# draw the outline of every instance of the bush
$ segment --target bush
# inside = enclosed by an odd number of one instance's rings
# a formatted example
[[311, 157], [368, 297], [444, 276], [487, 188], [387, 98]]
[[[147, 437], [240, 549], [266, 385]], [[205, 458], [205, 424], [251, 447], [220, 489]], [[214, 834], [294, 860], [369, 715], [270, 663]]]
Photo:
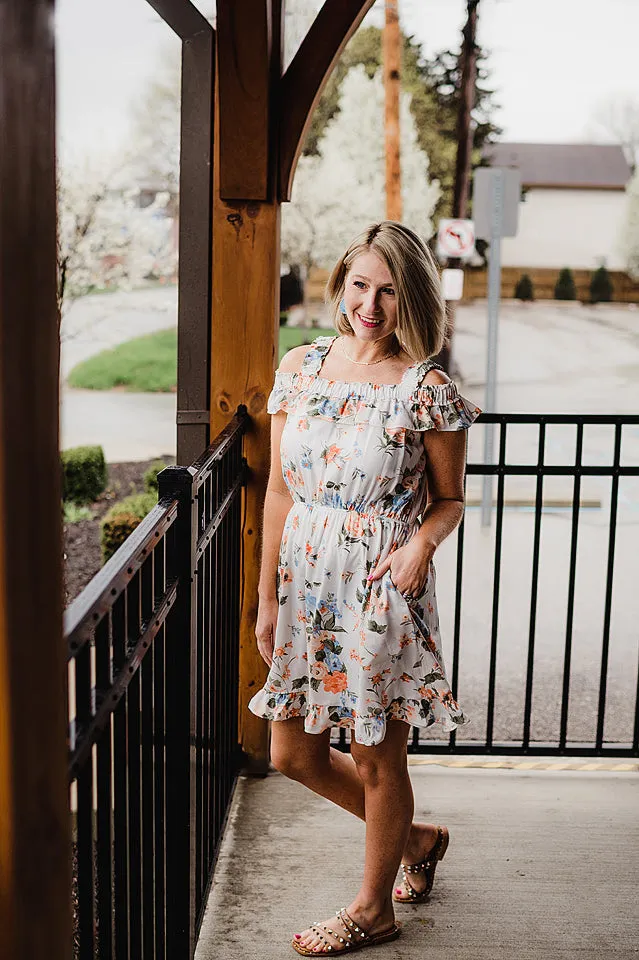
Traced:
[[563, 268], [560, 272], [555, 286], [554, 297], [557, 300], [576, 300], [577, 292], [572, 271], [568, 268]]
[[61, 453], [61, 458], [63, 477], [63, 500], [81, 504], [95, 501], [106, 488], [108, 476], [103, 450], [101, 446], [84, 446], [67, 449]]
[[103, 562], [107, 562], [157, 503], [157, 498], [155, 494], [147, 492], [145, 493], [133, 494], [114, 504], [105, 515], [101, 523], [101, 542]]
[[593, 273], [590, 284], [590, 299], [591, 303], [608, 302], [612, 300], [613, 288], [609, 273], [605, 267], [601, 266]]
[[534, 290], [531, 278], [528, 274], [523, 274], [519, 279], [516, 285], [514, 297], [522, 301], [534, 301]]
[[167, 467], [164, 462], [158, 460], [154, 462], [144, 474], [144, 487], [147, 492], [154, 493], [157, 498], [158, 492], [158, 474]]

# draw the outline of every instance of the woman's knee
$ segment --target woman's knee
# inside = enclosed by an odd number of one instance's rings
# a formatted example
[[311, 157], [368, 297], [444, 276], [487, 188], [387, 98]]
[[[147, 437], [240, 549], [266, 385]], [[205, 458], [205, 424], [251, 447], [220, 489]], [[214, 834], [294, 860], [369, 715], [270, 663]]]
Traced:
[[292, 736], [282, 735], [283, 731], [278, 731], [278, 735], [272, 737], [270, 755], [272, 764], [277, 770], [288, 778], [302, 782], [307, 782], [321, 774], [323, 762], [323, 753], [328, 751], [323, 750], [323, 744], [307, 744], [304, 739], [313, 735], [302, 733], [298, 736]]

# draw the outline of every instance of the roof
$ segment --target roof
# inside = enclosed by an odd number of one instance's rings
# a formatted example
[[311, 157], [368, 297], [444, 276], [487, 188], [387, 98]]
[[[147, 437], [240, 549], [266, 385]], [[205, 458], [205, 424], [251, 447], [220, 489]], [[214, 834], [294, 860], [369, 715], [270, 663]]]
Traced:
[[483, 151], [483, 157], [493, 167], [517, 167], [521, 172], [522, 187], [553, 187], [599, 189], [624, 189], [631, 175], [631, 170], [620, 145], [570, 143], [572, 144], [512, 143], [487, 144]]

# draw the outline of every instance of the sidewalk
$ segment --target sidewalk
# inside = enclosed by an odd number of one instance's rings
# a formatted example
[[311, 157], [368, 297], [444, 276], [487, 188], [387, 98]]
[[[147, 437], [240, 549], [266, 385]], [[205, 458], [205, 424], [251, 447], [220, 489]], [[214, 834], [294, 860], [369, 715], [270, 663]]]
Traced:
[[[414, 906], [396, 905], [396, 917], [404, 923], [401, 939], [372, 951], [375, 960], [495, 960], [500, 956], [512, 960], [628, 960], [639, 957], [638, 859], [639, 855], [639, 777], [636, 772], [541, 769], [478, 769], [424, 763], [424, 757], [414, 757], [410, 769], [415, 792], [417, 818], [449, 825], [451, 845], [438, 870], [430, 903]], [[357, 889], [363, 862], [364, 824], [276, 772], [263, 779], [240, 778], [203, 925], [195, 960], [287, 960], [296, 956], [290, 945], [291, 935], [349, 903]]]

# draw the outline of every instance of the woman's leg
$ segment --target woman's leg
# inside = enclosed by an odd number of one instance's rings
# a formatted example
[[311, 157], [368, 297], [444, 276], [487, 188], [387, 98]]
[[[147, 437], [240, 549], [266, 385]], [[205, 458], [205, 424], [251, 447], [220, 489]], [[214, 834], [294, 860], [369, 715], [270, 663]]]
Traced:
[[[392, 889], [397, 871], [410, 834], [414, 804], [412, 788], [408, 773], [406, 744], [409, 728], [404, 722], [391, 720], [388, 724], [384, 741], [376, 746], [367, 747], [353, 741], [351, 745], [352, 756], [364, 788], [366, 820], [366, 845], [364, 877], [359, 891], [347, 910], [353, 920], [369, 933], [382, 932], [393, 925]], [[299, 942], [308, 949], [322, 948], [322, 939], [308, 928], [299, 937]], [[341, 926], [335, 917], [323, 924], [342, 935]], [[338, 949], [341, 944], [324, 931], [323, 936]]]
[[[330, 747], [330, 729], [316, 735], [304, 732], [304, 718], [293, 718], [285, 721], [276, 721], [271, 724], [271, 760], [276, 769], [363, 820], [366, 820], [364, 783], [358, 771], [352, 754], [347, 754]], [[413, 822], [404, 854], [404, 863], [419, 862], [432, 847], [437, 838], [437, 827], [433, 824]], [[411, 882], [417, 891], [425, 887], [425, 879], [419, 874], [411, 876]]]

